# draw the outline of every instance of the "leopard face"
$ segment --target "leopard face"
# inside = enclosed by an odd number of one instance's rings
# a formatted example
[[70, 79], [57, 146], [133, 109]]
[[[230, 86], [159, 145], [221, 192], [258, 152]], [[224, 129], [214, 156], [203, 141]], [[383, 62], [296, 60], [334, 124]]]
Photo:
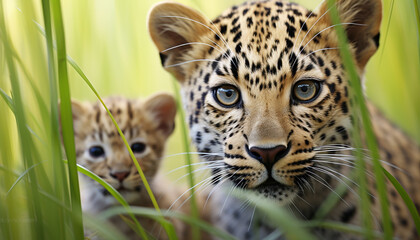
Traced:
[[[329, 9], [324, 2], [318, 12], [312, 12], [294, 3], [269, 0], [243, 3], [228, 10], [211, 22], [194, 10], [176, 3], [164, 3], [154, 7], [149, 14], [149, 30], [152, 38], [159, 50], [163, 66], [177, 78], [181, 84], [191, 137], [200, 152], [217, 154], [221, 157], [207, 157], [208, 161], [223, 159], [225, 166], [215, 171], [215, 178], [228, 179], [236, 187], [251, 190], [264, 197], [275, 200], [281, 205], [290, 203], [297, 195], [301, 195], [303, 185], [309, 181], [326, 181], [316, 169], [319, 154], [340, 144], [348, 144], [352, 125], [348, 81], [338, 49], [337, 38], [329, 16]], [[377, 49], [381, 16], [381, 1], [341, 0], [336, 3], [352, 47], [353, 56], [361, 75], [368, 60]]]
[[[95, 103], [80, 102], [73, 100], [72, 105], [77, 159], [77, 163], [91, 171], [107, 182], [122, 194], [130, 204], [148, 196], [145, 190], [140, 176], [121, 137], [108, 114], [99, 102]], [[172, 96], [161, 93], [144, 100], [136, 99], [128, 99], [120, 97], [111, 97], [104, 100], [126, 138], [136, 159], [149, 182], [153, 180], [159, 168], [166, 140], [172, 132], [174, 127], [174, 118], [176, 111], [175, 103]], [[85, 196], [92, 198], [99, 196], [100, 202], [116, 203], [115, 199], [101, 186], [89, 178], [85, 177], [83, 191]], [[84, 203], [86, 208], [93, 199], [87, 199]]]

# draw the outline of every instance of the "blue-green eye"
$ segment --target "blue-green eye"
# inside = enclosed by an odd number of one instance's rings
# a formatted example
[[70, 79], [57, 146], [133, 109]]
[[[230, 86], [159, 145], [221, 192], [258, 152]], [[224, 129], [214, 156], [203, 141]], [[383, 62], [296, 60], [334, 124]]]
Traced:
[[94, 158], [98, 158], [104, 156], [105, 154], [105, 153], [104, 149], [100, 146], [93, 146], [89, 148], [89, 152], [90, 156]]
[[231, 85], [222, 85], [222, 86], [215, 88], [213, 92], [214, 97], [217, 103], [224, 107], [232, 107], [239, 103], [240, 101], [240, 95], [239, 90], [235, 87]]
[[295, 101], [306, 103], [313, 101], [318, 97], [320, 91], [320, 85], [319, 81], [313, 80], [301, 80], [294, 85], [292, 95]]

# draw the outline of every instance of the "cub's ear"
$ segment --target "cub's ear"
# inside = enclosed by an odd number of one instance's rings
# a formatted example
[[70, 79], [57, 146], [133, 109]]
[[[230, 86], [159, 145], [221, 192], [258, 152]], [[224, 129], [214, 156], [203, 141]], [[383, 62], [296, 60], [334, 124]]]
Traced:
[[188, 43], [199, 42], [200, 36], [211, 31], [208, 26], [210, 26], [209, 21], [198, 12], [193, 9], [178, 3], [168, 2], [156, 4], [150, 11], [148, 17], [148, 27], [150, 36], [157, 47], [159, 51], [162, 65], [165, 69], [171, 73], [181, 82], [184, 80], [184, 75], [181, 63], [190, 60], [186, 54], [191, 47]]
[[[83, 124], [85, 122], [81, 120], [86, 118], [86, 114], [90, 112], [89, 111], [87, 104], [84, 103], [76, 100], [71, 100], [72, 112], [73, 123], [73, 127], [75, 130], [75, 131], [81, 127], [83, 128]], [[60, 134], [62, 134], [60, 109], [61, 107], [61, 103], [59, 103], [58, 108], [59, 119], [60, 127]]]
[[[71, 101], [72, 113], [73, 121], [77, 121], [78, 120], [88, 112], [87, 106], [84, 103], [77, 100], [72, 99]], [[58, 109], [59, 115], [60, 117], [60, 113], [61, 103], [58, 104]]]
[[176, 104], [175, 99], [169, 94], [164, 93], [160, 93], [154, 95], [147, 99], [145, 103], [144, 102], [144, 107], [147, 113], [151, 115], [153, 121], [158, 123], [158, 129], [164, 133], [167, 138], [173, 131], [175, 126]]
[[[359, 69], [363, 70], [371, 56], [375, 53], [379, 46], [380, 27], [382, 16], [382, 4], [381, 0], [336, 0], [336, 6], [342, 23], [346, 23], [345, 27], [348, 39], [355, 49], [355, 55]], [[320, 16], [329, 11], [327, 1], [324, 2], [320, 10]], [[327, 21], [327, 25], [333, 25], [329, 15], [326, 14], [323, 21]]]

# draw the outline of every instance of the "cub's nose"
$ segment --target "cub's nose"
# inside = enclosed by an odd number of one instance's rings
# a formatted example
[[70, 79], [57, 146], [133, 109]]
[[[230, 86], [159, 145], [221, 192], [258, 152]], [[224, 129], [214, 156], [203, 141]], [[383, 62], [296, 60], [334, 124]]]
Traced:
[[253, 147], [252, 147], [248, 150], [248, 154], [253, 158], [263, 163], [267, 170], [271, 171], [272, 166], [280, 159], [284, 157], [287, 153], [289, 149], [287, 146], [283, 145], [279, 145], [271, 148]]
[[121, 182], [126, 178], [127, 178], [130, 172], [128, 171], [120, 171], [118, 172], [110, 173], [110, 176], [120, 181]]

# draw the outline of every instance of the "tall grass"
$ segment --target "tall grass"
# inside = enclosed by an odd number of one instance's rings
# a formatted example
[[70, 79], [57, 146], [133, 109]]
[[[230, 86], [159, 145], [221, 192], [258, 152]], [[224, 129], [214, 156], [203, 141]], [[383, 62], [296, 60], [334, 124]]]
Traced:
[[[0, 239], [81, 239], [83, 233], [71, 121], [70, 98], [93, 100], [100, 96], [121, 95], [132, 97], [145, 96], [157, 91], [173, 91], [173, 80], [160, 66], [157, 52], [148, 37], [146, 26], [146, 13], [156, 1], [75, 0], [71, 1], [47, 0], [0, 0], [0, 113]], [[381, 47], [368, 66], [366, 84], [368, 97], [415, 139], [420, 140], [420, 110], [418, 106], [420, 102], [420, 53], [419, 42], [420, 26], [418, 0], [405, 0], [399, 1], [385, 0], [382, 31]], [[268, 212], [271, 220], [277, 225], [286, 226], [286, 235], [292, 239], [310, 239], [309, 235], [300, 229], [318, 226], [356, 233], [371, 239], [377, 237], [390, 238], [392, 233], [385, 194], [383, 171], [380, 167], [376, 148], [360, 89], [354, 89], [363, 121], [359, 123], [366, 131], [373, 156], [380, 197], [385, 235], [375, 232], [370, 227], [370, 216], [364, 216], [365, 228], [320, 221], [331, 208], [329, 204], [323, 205], [314, 221], [306, 223], [290, 220], [286, 213], [269, 211], [276, 207], [252, 198], [252, 202], [262, 211]], [[138, 208], [129, 209], [116, 191], [104, 184], [126, 208], [118, 208], [106, 213], [104, 217], [126, 212], [161, 219], [162, 215], [178, 218], [206, 231], [215, 231], [212, 227], [195, 219], [197, 209], [193, 206], [192, 216], [185, 216], [170, 212]], [[226, 1], [220, 0], [210, 1], [181, 1], [198, 7], [211, 19], [228, 7], [243, 0]], [[190, 150], [182, 119], [178, 119], [176, 132], [169, 142], [167, 156]], [[165, 158], [164, 172], [194, 160], [176, 156]], [[88, 218], [85, 224], [109, 236], [119, 237], [117, 232]], [[398, 183], [385, 172], [409, 206], [419, 228], [420, 222], [418, 214]], [[63, 132], [68, 164], [64, 164], [58, 125], [59, 113], [63, 121]], [[168, 175], [172, 180], [193, 171], [192, 167]], [[369, 207], [366, 191], [361, 190], [362, 206]], [[306, 0], [299, 2], [311, 9], [319, 2]], [[183, 184], [192, 185], [198, 181], [190, 174]], [[162, 221], [171, 238], [175, 238], [171, 225]], [[216, 232], [217, 236], [224, 239], [231, 238], [227, 233]], [[61, 100], [61, 113], [57, 112], [59, 99]], [[327, 202], [335, 202], [337, 197], [331, 196]], [[38, 23], [44, 31], [44, 35], [39, 33]], [[70, 67], [68, 68], [68, 55], [72, 56]], [[352, 63], [346, 63], [346, 69], [352, 69]], [[81, 171], [95, 178], [92, 174], [82, 169]], [[92, 90], [94, 85], [100, 94]], [[358, 179], [364, 179], [364, 175], [360, 174]], [[126, 219], [135, 225], [135, 220]], [[141, 227], [137, 226], [144, 239]], [[363, 172], [363, 165], [358, 167]], [[91, 83], [89, 88], [85, 82]]]

